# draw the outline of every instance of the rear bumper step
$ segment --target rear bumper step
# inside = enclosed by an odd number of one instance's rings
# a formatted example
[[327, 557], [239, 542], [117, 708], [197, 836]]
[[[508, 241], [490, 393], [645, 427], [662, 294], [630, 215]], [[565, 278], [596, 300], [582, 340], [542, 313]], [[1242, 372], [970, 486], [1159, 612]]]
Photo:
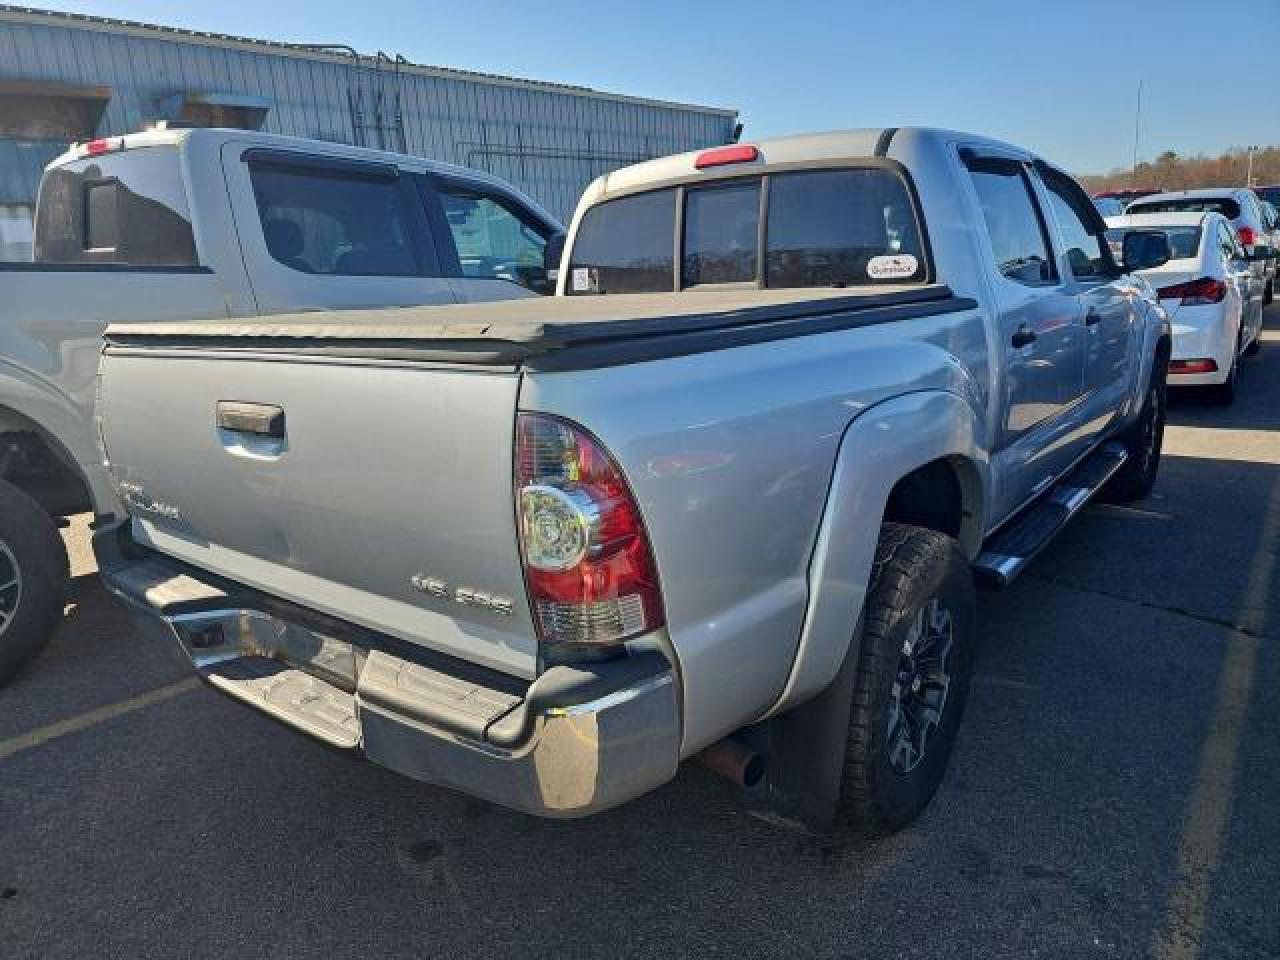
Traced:
[[980, 581], [990, 586], [1003, 587], [1009, 585], [1062, 528], [1106, 483], [1127, 460], [1126, 450], [1118, 443], [1109, 443], [1100, 447], [1079, 463], [1061, 480], [987, 541], [974, 564], [975, 573]]
[[99, 558], [107, 585], [137, 612], [142, 625], [179, 643], [197, 671], [212, 687], [332, 746], [362, 753], [373, 761], [411, 777], [457, 789], [516, 810], [549, 817], [584, 816], [619, 804], [670, 780], [678, 767], [681, 731], [674, 674], [666, 658], [655, 652], [632, 654], [614, 661], [549, 669], [524, 690], [426, 666], [359, 643], [316, 624], [311, 616], [290, 616], [274, 599], [226, 589], [194, 569], [160, 558], [128, 562], [101, 545], [119, 535], [113, 530], [99, 534]]

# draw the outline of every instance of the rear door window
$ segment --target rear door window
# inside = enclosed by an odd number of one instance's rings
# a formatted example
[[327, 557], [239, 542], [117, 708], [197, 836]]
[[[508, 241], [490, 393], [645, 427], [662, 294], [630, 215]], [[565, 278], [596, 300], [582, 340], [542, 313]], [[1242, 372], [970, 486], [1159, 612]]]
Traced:
[[266, 246], [273, 259], [291, 269], [307, 274], [358, 276], [396, 276], [439, 275], [434, 255], [417, 225], [421, 218], [416, 197], [396, 176], [377, 172], [377, 167], [363, 173], [354, 165], [348, 169], [321, 164], [309, 168], [303, 159], [293, 163], [249, 161], [250, 176]]
[[77, 160], [49, 171], [42, 182], [37, 211], [34, 240], [34, 258], [37, 262], [82, 264], [102, 263], [147, 267], [191, 267], [199, 264], [187, 198], [176, 147], [152, 147], [134, 149]]
[[777, 174], [770, 178], [766, 250], [766, 287], [848, 286], [857, 284], [918, 282], [925, 278], [925, 259], [913, 205], [901, 178], [889, 171], [877, 169], [844, 169]]
[[1000, 273], [1011, 280], [1027, 285], [1038, 285], [1057, 282], [1046, 228], [1022, 164], [1012, 160], [969, 157], [965, 161], [978, 198], [995, 264]]
[[596, 294], [671, 291], [674, 287], [675, 189], [662, 189], [607, 201], [589, 209], [581, 221], [571, 254], [567, 290], [568, 294]]
[[685, 199], [682, 268], [684, 286], [725, 283], [753, 283], [757, 276], [760, 200], [760, 180], [733, 181], [708, 187], [687, 190]]

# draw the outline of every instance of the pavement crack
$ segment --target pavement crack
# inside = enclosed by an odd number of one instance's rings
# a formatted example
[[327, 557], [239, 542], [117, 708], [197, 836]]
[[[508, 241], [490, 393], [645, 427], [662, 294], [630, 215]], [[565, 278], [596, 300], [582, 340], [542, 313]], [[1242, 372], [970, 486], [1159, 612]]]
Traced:
[[1082, 594], [1099, 596], [1151, 610], [1155, 610], [1178, 616], [1207, 625], [1225, 628], [1252, 638], [1262, 639], [1266, 638], [1266, 633], [1245, 624], [1236, 623], [1228, 619], [1202, 613], [1180, 606], [1162, 604], [1117, 592], [1095, 587], [1088, 587], [1043, 574], [1026, 573], [1027, 578]]

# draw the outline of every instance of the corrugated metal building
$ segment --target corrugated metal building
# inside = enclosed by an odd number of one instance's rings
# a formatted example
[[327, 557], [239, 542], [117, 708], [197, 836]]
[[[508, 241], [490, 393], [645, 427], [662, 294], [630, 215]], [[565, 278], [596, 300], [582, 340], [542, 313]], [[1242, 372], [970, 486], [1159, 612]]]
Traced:
[[608, 170], [644, 159], [731, 141], [737, 122], [736, 111], [604, 93], [584, 88], [414, 64], [389, 54], [362, 55], [342, 46], [316, 48], [0, 5], [0, 260], [29, 257], [30, 213], [42, 167], [71, 141], [131, 132], [159, 120], [209, 126], [235, 126], [394, 150], [484, 169], [516, 184], [562, 218], [567, 218], [585, 184]]

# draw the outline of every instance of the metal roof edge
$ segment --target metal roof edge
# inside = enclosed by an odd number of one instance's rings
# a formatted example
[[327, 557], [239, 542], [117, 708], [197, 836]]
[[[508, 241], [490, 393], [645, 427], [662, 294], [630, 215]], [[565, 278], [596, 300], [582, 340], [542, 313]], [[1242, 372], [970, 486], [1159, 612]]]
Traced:
[[[314, 49], [298, 44], [190, 30], [135, 21], [12, 5], [0, 3], [0, 22], [33, 23], [67, 28], [119, 33], [155, 39], [172, 39], [195, 44], [350, 65], [352, 59], [345, 54]], [[504, 76], [469, 70], [405, 62], [400, 67], [406, 73], [499, 86], [645, 106], [737, 118], [738, 109], [709, 106], [613, 93], [575, 85]], [[371, 63], [375, 55], [360, 54]]]

